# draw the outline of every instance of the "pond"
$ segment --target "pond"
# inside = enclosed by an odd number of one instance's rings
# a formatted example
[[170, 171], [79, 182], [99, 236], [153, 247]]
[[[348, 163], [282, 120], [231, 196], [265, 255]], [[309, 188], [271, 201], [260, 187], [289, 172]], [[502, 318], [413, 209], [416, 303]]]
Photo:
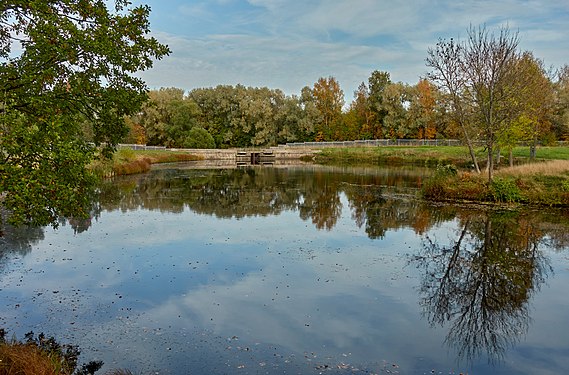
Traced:
[[569, 213], [551, 210], [503, 210], [428, 204], [418, 199], [418, 188], [431, 171], [419, 168], [353, 168], [302, 166], [220, 169], [188, 163], [163, 165], [145, 174], [115, 179], [102, 185], [89, 220], [62, 220], [59, 228], [8, 228], [0, 239], [0, 326], [21, 338], [29, 331], [55, 336], [59, 341], [80, 345], [83, 361], [104, 360], [102, 372], [124, 367], [141, 374], [281, 374], [358, 373], [381, 374], [562, 374], [569, 368]]

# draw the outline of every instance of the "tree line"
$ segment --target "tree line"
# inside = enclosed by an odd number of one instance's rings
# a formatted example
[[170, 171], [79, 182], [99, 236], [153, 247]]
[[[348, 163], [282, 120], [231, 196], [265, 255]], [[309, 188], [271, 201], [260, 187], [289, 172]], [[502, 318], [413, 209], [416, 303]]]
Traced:
[[471, 27], [466, 41], [441, 40], [427, 52], [426, 64], [431, 71], [414, 85], [392, 81], [389, 72], [376, 70], [355, 90], [352, 102], [346, 107], [343, 92], [336, 77], [321, 77], [311, 86], [305, 86], [298, 95], [285, 95], [280, 89], [224, 85], [207, 88], [198, 88], [187, 92], [179, 88], [163, 88], [149, 92], [149, 99], [138, 113], [126, 119], [130, 130], [125, 142], [188, 148], [218, 148], [268, 146], [290, 142], [315, 141], [340, 141], [361, 139], [398, 138], [439, 139], [460, 138], [469, 146], [475, 168], [480, 171], [472, 146], [482, 142], [488, 151], [487, 166], [492, 166], [494, 156], [509, 151], [521, 141], [530, 145], [534, 156], [537, 144], [549, 144], [557, 140], [569, 140], [569, 64], [555, 71], [529, 51], [518, 51], [518, 35], [505, 28], [496, 35], [481, 27]]

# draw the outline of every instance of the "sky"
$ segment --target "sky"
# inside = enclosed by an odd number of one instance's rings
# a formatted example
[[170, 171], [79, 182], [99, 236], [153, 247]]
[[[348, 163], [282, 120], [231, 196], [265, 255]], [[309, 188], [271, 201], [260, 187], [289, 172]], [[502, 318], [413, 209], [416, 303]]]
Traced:
[[188, 91], [197, 88], [238, 84], [282, 90], [287, 95], [299, 94], [304, 86], [312, 86], [321, 77], [335, 76], [343, 90], [348, 104], [353, 98], [353, 93], [361, 82], [366, 82], [374, 70], [388, 71], [392, 81], [414, 84], [429, 71], [425, 63], [428, 47], [434, 47], [439, 38], [464, 40], [469, 26], [484, 25], [489, 31], [497, 32], [502, 25], [519, 34], [520, 50], [530, 50], [549, 67], [558, 68], [569, 63], [569, 0], [405, 0], [185, 0], [134, 0], [133, 5], [146, 4], [151, 7], [150, 21], [153, 36], [170, 47], [172, 53], [156, 63], [152, 69], [140, 74], [152, 90], [162, 87], [177, 87]]

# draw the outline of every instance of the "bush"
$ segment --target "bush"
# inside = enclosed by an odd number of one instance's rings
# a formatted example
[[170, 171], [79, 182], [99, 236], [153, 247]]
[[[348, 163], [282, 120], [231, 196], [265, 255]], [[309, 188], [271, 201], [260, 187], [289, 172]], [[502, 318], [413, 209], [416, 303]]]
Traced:
[[205, 129], [198, 127], [193, 127], [188, 133], [186, 138], [183, 143], [183, 148], [207, 149], [211, 149], [215, 148], [215, 143], [214, 139], [210, 133]]
[[497, 202], [503, 202], [507, 203], [520, 202], [524, 199], [520, 189], [512, 179], [495, 178], [491, 181], [490, 190], [493, 200]]
[[458, 172], [456, 166], [449, 164], [444, 165], [440, 164], [438, 164], [436, 169], [435, 172], [435, 176], [438, 177], [446, 177], [457, 176]]
[[455, 166], [451, 165], [441, 165], [439, 164], [436, 169], [434, 175], [426, 181], [422, 187], [422, 191], [423, 197], [430, 199], [437, 200], [443, 200], [453, 198], [448, 196], [447, 186], [449, 186], [449, 182], [455, 178], [458, 172]]

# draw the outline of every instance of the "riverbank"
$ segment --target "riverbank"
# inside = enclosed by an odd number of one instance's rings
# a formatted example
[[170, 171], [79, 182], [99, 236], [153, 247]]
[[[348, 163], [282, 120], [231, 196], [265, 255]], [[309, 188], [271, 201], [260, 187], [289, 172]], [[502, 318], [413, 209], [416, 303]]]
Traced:
[[[422, 185], [422, 195], [427, 201], [444, 202], [464, 202], [488, 204], [502, 203], [512, 205], [569, 206], [569, 147], [539, 147], [536, 161], [530, 163], [529, 148], [518, 147], [513, 150], [515, 167], [507, 167], [508, 160], [503, 158], [496, 171], [492, 182], [488, 182], [487, 175], [474, 173], [472, 164], [466, 147], [456, 146], [440, 147], [420, 146], [418, 147], [388, 147], [366, 148], [326, 149], [315, 157], [315, 162], [323, 164], [340, 164], [344, 165], [357, 164], [409, 164], [422, 165], [436, 168], [435, 174]], [[486, 155], [484, 148], [479, 148], [475, 151], [482, 168]]]
[[111, 160], [100, 161], [100, 160], [93, 162], [90, 168], [94, 171], [96, 175], [104, 178], [113, 176], [134, 174], [146, 172], [150, 170], [152, 164], [174, 162], [203, 160], [203, 157], [180, 151], [148, 150], [141, 150], [121, 149], [116, 151]]
[[[412, 147], [388, 146], [388, 147], [332, 148], [323, 149], [311, 158], [314, 163], [328, 165], [380, 165], [409, 164], [426, 166], [436, 168], [434, 176], [422, 185], [422, 194], [426, 200], [440, 202], [458, 202], [520, 204], [554, 206], [569, 206], [569, 147], [541, 147], [538, 151], [538, 157], [535, 162], [530, 163], [528, 147], [518, 147], [513, 150], [515, 168], [506, 167], [507, 161], [504, 157], [496, 172], [492, 182], [488, 182], [485, 173], [480, 174], [474, 173], [466, 147], [458, 146], [418, 146]], [[150, 170], [152, 164], [159, 163], [202, 160], [201, 156], [194, 155], [184, 151], [136, 151], [128, 149], [122, 149], [116, 152], [112, 160], [104, 162], [97, 162], [92, 167], [99, 176], [105, 177], [141, 173]], [[477, 148], [476, 153], [480, 163], [486, 156], [484, 148]]]
[[488, 203], [522, 204], [544, 206], [569, 206], [569, 160], [553, 160], [500, 169], [495, 172], [493, 180], [489, 182], [486, 175], [462, 171], [459, 171], [451, 165], [438, 166], [433, 177], [426, 181], [422, 187], [422, 193], [424, 198], [430, 201], [445, 202], [465, 202]]

